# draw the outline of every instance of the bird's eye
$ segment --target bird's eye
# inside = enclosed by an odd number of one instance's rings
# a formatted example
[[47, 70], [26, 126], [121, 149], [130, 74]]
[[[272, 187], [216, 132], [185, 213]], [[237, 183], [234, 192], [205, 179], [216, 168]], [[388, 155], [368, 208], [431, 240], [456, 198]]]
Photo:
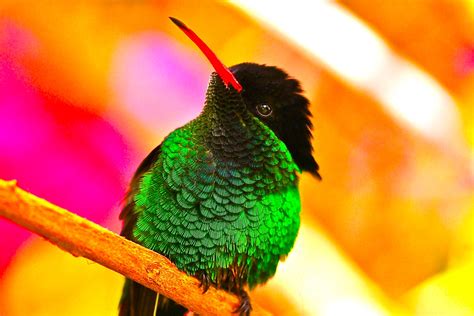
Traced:
[[267, 117], [271, 115], [273, 110], [271, 106], [267, 104], [260, 104], [256, 106], [256, 109], [259, 115], [263, 117]]

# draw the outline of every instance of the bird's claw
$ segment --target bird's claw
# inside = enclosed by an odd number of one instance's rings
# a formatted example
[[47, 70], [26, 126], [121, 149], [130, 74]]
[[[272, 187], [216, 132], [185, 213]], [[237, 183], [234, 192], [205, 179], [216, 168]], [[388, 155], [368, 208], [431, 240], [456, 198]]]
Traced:
[[203, 290], [203, 294], [207, 292], [211, 285], [211, 281], [208, 275], [204, 272], [200, 272], [198, 278], [200, 281], [200, 285], [199, 285]]
[[238, 313], [241, 316], [249, 316], [252, 309], [250, 298], [246, 291], [242, 290], [235, 294], [237, 294], [240, 300], [240, 304], [234, 312], [234, 313]]

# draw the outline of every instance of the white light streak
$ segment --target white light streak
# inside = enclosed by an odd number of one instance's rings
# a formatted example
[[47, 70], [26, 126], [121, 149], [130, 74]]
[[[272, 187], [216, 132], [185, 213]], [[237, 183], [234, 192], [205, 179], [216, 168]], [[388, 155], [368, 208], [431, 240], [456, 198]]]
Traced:
[[407, 62], [392, 51], [377, 34], [345, 9], [331, 1], [309, 1], [297, 0], [290, 3], [283, 1], [271, 1], [233, 0], [234, 4], [279, 32], [290, 41], [299, 46], [329, 69], [355, 86], [375, 97], [395, 117], [410, 126], [429, 139], [446, 143], [458, 138], [460, 133], [459, 115], [452, 99], [432, 78], [414, 65]]
[[278, 272], [271, 282], [279, 285], [279, 290], [283, 291], [299, 308], [298, 312], [302, 315], [335, 316], [345, 315], [364, 316], [389, 316], [388, 306], [384, 305], [381, 293], [351, 264], [324, 235], [310, 227], [303, 224], [300, 229], [294, 248], [286, 261], [279, 264]]

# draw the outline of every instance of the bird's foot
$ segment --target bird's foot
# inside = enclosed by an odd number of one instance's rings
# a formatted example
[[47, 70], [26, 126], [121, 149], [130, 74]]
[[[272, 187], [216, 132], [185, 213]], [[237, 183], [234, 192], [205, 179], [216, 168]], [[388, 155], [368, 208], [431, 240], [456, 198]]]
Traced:
[[236, 293], [240, 300], [240, 304], [238, 308], [233, 313], [237, 313], [241, 316], [249, 316], [252, 309], [250, 298], [248, 294], [245, 290], [240, 290]]
[[200, 280], [200, 286], [203, 290], [203, 294], [207, 292], [211, 285], [211, 281], [207, 273], [203, 272], [199, 272], [197, 276], [198, 280]]

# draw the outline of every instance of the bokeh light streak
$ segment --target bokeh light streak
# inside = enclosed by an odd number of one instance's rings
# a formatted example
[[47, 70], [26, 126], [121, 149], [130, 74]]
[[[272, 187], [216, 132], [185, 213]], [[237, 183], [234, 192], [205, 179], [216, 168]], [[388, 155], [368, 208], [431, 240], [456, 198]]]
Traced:
[[[388, 306], [383, 301], [383, 296], [371, 282], [364, 278], [355, 266], [350, 263], [324, 235], [317, 232], [311, 227], [303, 224], [300, 230], [299, 235], [291, 255], [279, 266], [278, 277], [275, 281], [281, 284], [281, 289], [296, 302], [301, 302], [299, 307], [301, 315], [318, 315], [325, 316], [348, 315], [366, 316], [364, 315], [389, 316]], [[314, 271], [311, 275], [294, 274], [294, 271], [300, 269]], [[310, 243], [314, 247], [307, 247]], [[324, 252], [324, 257], [319, 255]]]
[[295, 1], [291, 4], [296, 10], [289, 10], [284, 2], [268, 1], [234, 0], [233, 3], [251, 15], [267, 24], [282, 34], [285, 38], [301, 47], [318, 60], [346, 80], [377, 98], [388, 111], [423, 134], [427, 138], [437, 141], [444, 145], [449, 145], [459, 137], [459, 117], [453, 100], [436, 82], [420, 69], [398, 57], [383, 41], [377, 34], [339, 5], [331, 1]]

